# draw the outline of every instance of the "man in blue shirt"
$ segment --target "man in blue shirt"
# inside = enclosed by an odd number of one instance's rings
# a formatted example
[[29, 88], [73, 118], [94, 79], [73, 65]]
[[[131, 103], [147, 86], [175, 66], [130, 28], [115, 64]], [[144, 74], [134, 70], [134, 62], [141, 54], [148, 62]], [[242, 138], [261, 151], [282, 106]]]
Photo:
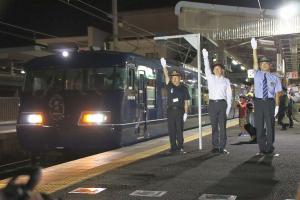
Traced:
[[279, 107], [279, 93], [283, 89], [279, 78], [275, 74], [270, 73], [271, 65], [271, 61], [266, 57], [262, 57], [258, 62], [257, 55], [257, 41], [252, 37], [251, 44], [253, 51], [253, 67], [255, 71], [254, 76], [254, 86], [255, 98], [254, 105], [255, 113], [254, 111], [255, 120], [255, 124], [257, 132], [257, 141], [259, 148], [259, 155], [269, 154], [273, 154], [274, 150], [274, 146], [273, 145], [275, 137], [275, 116], [277, 115]]

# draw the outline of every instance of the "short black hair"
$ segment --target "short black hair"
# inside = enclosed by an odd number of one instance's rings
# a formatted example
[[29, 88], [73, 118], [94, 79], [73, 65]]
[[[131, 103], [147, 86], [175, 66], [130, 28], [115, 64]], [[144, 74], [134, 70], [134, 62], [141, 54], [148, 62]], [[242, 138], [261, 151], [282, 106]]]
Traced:
[[217, 66], [219, 66], [223, 69], [225, 69], [225, 66], [221, 63], [216, 63], [212, 65], [212, 69], [213, 69]]

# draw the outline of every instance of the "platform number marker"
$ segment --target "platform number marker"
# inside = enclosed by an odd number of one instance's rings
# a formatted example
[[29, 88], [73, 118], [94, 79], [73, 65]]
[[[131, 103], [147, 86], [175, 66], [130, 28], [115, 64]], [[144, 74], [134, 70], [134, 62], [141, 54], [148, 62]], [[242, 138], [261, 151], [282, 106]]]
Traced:
[[105, 188], [84, 188], [80, 187], [76, 189], [69, 192], [70, 193], [85, 194], [96, 194], [101, 192], [107, 189]]
[[137, 190], [133, 192], [129, 195], [133, 196], [137, 196], [150, 197], [162, 197], [165, 193], [166, 195], [167, 191], [155, 191], [141, 190]]
[[201, 195], [198, 199], [199, 200], [234, 200], [238, 197], [235, 195], [230, 195], [214, 194], [205, 194]]

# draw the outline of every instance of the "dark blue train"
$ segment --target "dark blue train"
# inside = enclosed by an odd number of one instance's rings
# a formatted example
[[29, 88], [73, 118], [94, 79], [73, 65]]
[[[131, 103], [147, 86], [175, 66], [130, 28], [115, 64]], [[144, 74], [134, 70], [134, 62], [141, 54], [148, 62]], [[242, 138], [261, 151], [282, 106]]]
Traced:
[[[25, 149], [32, 152], [36, 152], [57, 149], [69, 149], [82, 151], [100, 149], [106, 146], [125, 145], [139, 141], [167, 134], [167, 115], [166, 111], [167, 105], [167, 93], [164, 81], [162, 68], [158, 59], [151, 59], [130, 53], [103, 51], [88, 51], [75, 53], [65, 57], [58, 55], [53, 55], [34, 59], [25, 65], [26, 79], [23, 93], [21, 97], [19, 115], [17, 123], [17, 133]], [[185, 124], [186, 129], [198, 126], [198, 103], [197, 72], [184, 68], [177, 63], [168, 64], [180, 68], [184, 82], [187, 86], [191, 96], [189, 117]], [[209, 124], [207, 113], [208, 96], [205, 78], [202, 77], [202, 124]]]

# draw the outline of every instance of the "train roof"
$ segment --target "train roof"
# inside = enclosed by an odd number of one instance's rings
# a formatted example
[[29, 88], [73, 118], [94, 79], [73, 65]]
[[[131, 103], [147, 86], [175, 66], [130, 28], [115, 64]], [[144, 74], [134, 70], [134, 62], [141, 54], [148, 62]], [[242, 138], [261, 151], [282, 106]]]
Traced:
[[[60, 68], [64, 69], [69, 68], [81, 68], [88, 67], [86, 68], [111, 67], [116, 66], [121, 67], [125, 67], [125, 63], [128, 61], [135, 61], [142, 60], [143, 64], [159, 68], [161, 68], [160, 60], [158, 59], [144, 57], [133, 53], [122, 52], [99, 50], [101, 51], [84, 51], [71, 53], [68, 57], [64, 57], [60, 54], [51, 55], [32, 59], [24, 65], [25, 69], [29, 69], [33, 70], [53, 68]], [[184, 70], [180, 67], [183, 64], [176, 61], [167, 60], [168, 65], [181, 68], [179, 71]], [[183, 69], [189, 71], [189, 69]]]
[[43, 57], [35, 58], [25, 64], [24, 67], [28, 69], [40, 69], [52, 67], [65, 68], [73, 67], [71, 68], [93, 67], [97, 67], [101, 66], [105, 67], [110, 66], [116, 66], [125, 67], [126, 61], [132, 60], [137, 57], [142, 57], [136, 54], [120, 52], [108, 51], [100, 50], [102, 51], [84, 51], [72, 53], [67, 57], [64, 57], [60, 54], [51, 55]]

